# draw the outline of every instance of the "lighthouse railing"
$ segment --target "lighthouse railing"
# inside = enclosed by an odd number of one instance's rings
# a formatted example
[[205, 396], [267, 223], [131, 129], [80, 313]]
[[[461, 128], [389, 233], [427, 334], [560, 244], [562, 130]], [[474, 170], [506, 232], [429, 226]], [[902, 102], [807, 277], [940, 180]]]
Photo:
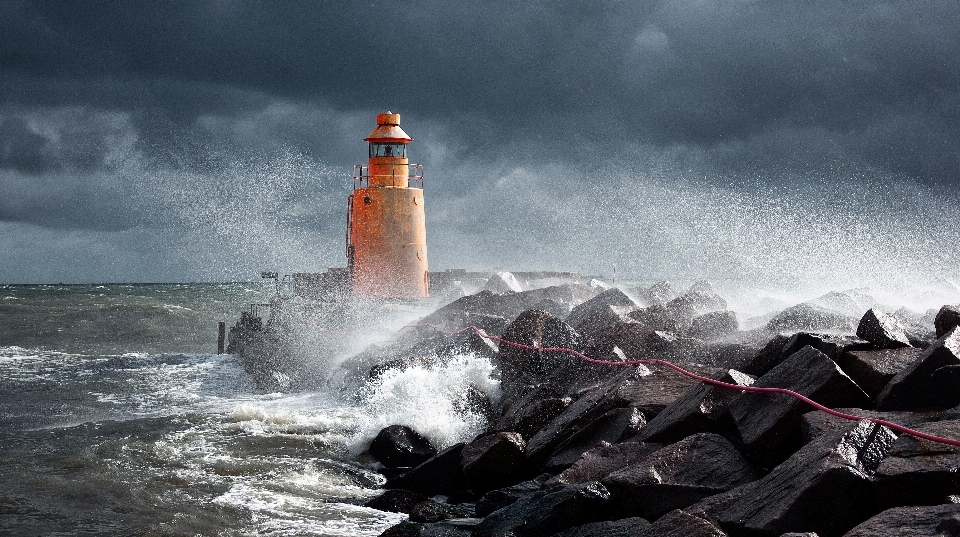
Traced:
[[[361, 188], [365, 188], [370, 186], [369, 166], [357, 164], [354, 165], [353, 182], [353, 186], [354, 190]], [[408, 164], [409, 169], [408, 178], [408, 187], [422, 189], [424, 181], [423, 165], [419, 164]]]

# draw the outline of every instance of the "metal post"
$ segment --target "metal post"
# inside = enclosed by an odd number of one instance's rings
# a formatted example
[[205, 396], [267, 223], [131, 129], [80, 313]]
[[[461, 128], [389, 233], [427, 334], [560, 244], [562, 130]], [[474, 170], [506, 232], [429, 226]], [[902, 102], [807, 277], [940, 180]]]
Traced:
[[218, 339], [218, 355], [219, 355], [224, 353], [225, 337], [225, 322], [219, 322]]

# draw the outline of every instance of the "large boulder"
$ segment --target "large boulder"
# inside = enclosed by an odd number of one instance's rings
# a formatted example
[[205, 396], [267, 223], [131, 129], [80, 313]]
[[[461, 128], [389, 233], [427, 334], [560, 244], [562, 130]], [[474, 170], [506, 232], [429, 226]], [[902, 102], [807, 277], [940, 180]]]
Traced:
[[391, 425], [381, 430], [371, 443], [369, 450], [370, 454], [385, 466], [390, 467], [414, 467], [424, 462], [431, 457], [437, 454], [436, 448], [425, 438], [409, 427], [404, 425]]
[[960, 392], [960, 386], [955, 386], [953, 390], [945, 392], [937, 377], [937, 371], [946, 366], [960, 365], [960, 329], [954, 328], [939, 339], [932, 345], [921, 352], [915, 361], [894, 376], [877, 397], [877, 409], [882, 410], [910, 410], [943, 409], [955, 406], [957, 397]]
[[583, 336], [588, 344], [593, 344], [604, 332], [612, 327], [625, 323], [636, 323], [636, 321], [630, 318], [629, 314], [637, 309], [631, 306], [606, 305], [592, 312], [577, 324], [573, 325], [574, 329]]
[[600, 484], [595, 482], [579, 485], [573, 485], [557, 489], [543, 490], [521, 498], [515, 502], [488, 515], [474, 530], [473, 537], [547, 537], [569, 528], [607, 519], [610, 505], [610, 493]]
[[743, 370], [745, 373], [756, 376], [762, 376], [796, 352], [807, 346], [811, 346], [832, 359], [845, 350], [870, 349], [875, 348], [866, 341], [851, 335], [798, 332], [791, 335], [781, 334], [774, 337], [768, 343]]
[[[639, 438], [646, 442], [657, 442], [670, 443], [679, 441], [695, 433], [707, 432], [728, 436], [736, 427], [729, 410], [729, 405], [743, 392], [706, 383], [700, 383], [669, 404], [643, 427]], [[752, 385], [754, 381], [752, 377], [734, 370], [729, 370], [720, 374], [713, 375], [713, 379], [730, 384], [745, 386]]]
[[[763, 467], [770, 467], [781, 462], [801, 446], [800, 416], [812, 408], [798, 399], [783, 393], [765, 393], [748, 391], [741, 394], [729, 407], [747, 454]], [[868, 396], [823, 353], [809, 346], [795, 353], [768, 373], [756, 380], [753, 387], [789, 389], [826, 406], [838, 406], [868, 408], [871, 404]]]
[[910, 346], [910, 342], [904, 328], [895, 316], [870, 308], [862, 317], [857, 328], [856, 335], [882, 349], [889, 349]]
[[662, 448], [664, 444], [633, 442], [627, 442], [619, 444], [604, 443], [586, 452], [571, 466], [556, 476], [551, 478], [544, 483], [544, 487], [550, 487], [600, 481], [613, 472], [637, 463], [652, 453]]
[[650, 522], [640, 517], [632, 517], [617, 520], [596, 522], [586, 524], [568, 529], [555, 535], [554, 537], [636, 537], [641, 532], [650, 526]]
[[709, 289], [699, 289], [690, 291], [674, 299], [667, 302], [664, 306], [668, 313], [669, 317], [685, 327], [690, 327], [694, 318], [707, 313], [724, 310], [728, 307], [724, 299]]
[[523, 288], [514, 275], [509, 272], [497, 272], [489, 278], [484, 287], [483, 290], [497, 294], [522, 292]]
[[834, 357], [834, 361], [873, 399], [877, 396], [896, 374], [915, 362], [921, 350], [913, 347], [901, 347], [893, 349], [867, 350], [847, 350]]
[[414, 506], [428, 499], [425, 495], [402, 489], [388, 489], [379, 495], [365, 502], [364, 506], [379, 510], [409, 514], [412, 510]]
[[559, 473], [573, 464], [587, 451], [603, 443], [616, 443], [636, 435], [646, 423], [644, 416], [638, 409], [631, 407], [612, 409], [579, 430], [559, 445], [544, 465], [544, 471], [551, 473]]
[[682, 510], [675, 510], [666, 514], [649, 526], [640, 527], [634, 535], [638, 537], [727, 537], [727, 534], [711, 522]]
[[735, 501], [729, 504], [719, 517], [720, 527], [732, 535], [753, 535], [774, 537], [789, 532], [814, 532], [820, 537], [838, 537], [879, 511], [869, 478], [897, 437], [889, 430], [867, 421], [850, 424], [846, 432], [833, 431], [808, 444], [757, 482], [748, 484], [749, 494], [740, 494]]
[[[519, 315], [503, 332], [497, 364], [500, 369], [502, 387], [505, 401], [511, 402], [520, 395], [524, 386], [541, 382], [550, 377], [560, 369], [567, 369], [584, 364], [581, 359], [569, 353], [553, 350], [545, 351], [544, 348], [561, 348], [582, 351], [581, 337], [569, 325], [544, 310], [527, 310]], [[569, 378], [553, 379], [567, 385], [576, 380]]]
[[[892, 446], [876, 473], [876, 494], [881, 507], [885, 508], [912, 505], [932, 505], [949, 502], [948, 496], [960, 494], [960, 447], [935, 442], [903, 434]], [[924, 424], [914, 427], [921, 432], [937, 436], [960, 439], [960, 421], [949, 420]]]
[[540, 490], [548, 475], [546, 474], [532, 480], [524, 481], [511, 486], [490, 491], [484, 494], [475, 504], [475, 514], [479, 517], [485, 517], [494, 512], [515, 502], [521, 498], [528, 496]]
[[779, 313], [767, 323], [767, 329], [776, 332], [819, 331], [833, 331], [847, 333], [853, 333], [856, 329], [858, 322], [856, 318], [845, 314], [810, 303], [802, 303], [786, 309]]
[[609, 308], [611, 306], [623, 307], [634, 309], [638, 307], [635, 302], [619, 289], [614, 287], [605, 291], [573, 308], [565, 320], [569, 325], [575, 327], [591, 316]]
[[960, 324], [960, 307], [952, 305], [945, 305], [937, 312], [934, 323], [937, 338], [940, 338], [948, 332]]
[[888, 535], [895, 535], [901, 537], [955, 537], [960, 535], [960, 504], [952, 503], [923, 507], [900, 507], [888, 509], [874, 516], [858, 525], [845, 534], [844, 537], [872, 537]]
[[758, 472], [727, 439], [711, 433], [700, 433], [664, 447], [635, 464], [612, 473], [601, 481], [611, 494], [621, 513], [627, 513], [653, 520], [672, 510], [686, 507], [704, 498], [755, 480], [760, 476]]
[[664, 304], [677, 297], [677, 293], [673, 290], [669, 281], [659, 281], [648, 287], [638, 287], [627, 290], [629, 294], [637, 299], [642, 305], [647, 306], [658, 304]]
[[[561, 443], [588, 424], [612, 409], [632, 406], [641, 411], [644, 416], [655, 416], [674, 400], [695, 385], [697, 381], [668, 369], [660, 368], [653, 371], [643, 366], [632, 366], [586, 393], [562, 412], [559, 416], [530, 439], [527, 445], [528, 458], [535, 465], [542, 465]], [[716, 369], [692, 368], [699, 374], [712, 374]]]
[[735, 312], [726, 310], [707, 313], [694, 318], [691, 323], [690, 327], [686, 332], [687, 336], [705, 340], [711, 340], [721, 338], [736, 333], [739, 329], [739, 322]]
[[474, 494], [481, 495], [492, 490], [518, 483], [526, 477], [525, 458], [525, 441], [520, 434], [513, 432], [498, 432], [483, 435], [464, 446], [461, 457], [463, 473]]
[[463, 443], [458, 443], [443, 450], [434, 456], [402, 475], [389, 480], [386, 484], [385, 488], [404, 489], [428, 496], [443, 495], [449, 496], [467, 490], [469, 486], [462, 472], [462, 457]]
[[536, 385], [526, 386], [521, 389], [522, 395], [518, 398], [513, 400], [502, 412], [501, 416], [491, 428], [492, 431], [512, 431], [520, 433], [526, 441], [538, 431], [548, 424], [572, 403], [573, 399], [565, 394], [565, 390], [549, 380]]

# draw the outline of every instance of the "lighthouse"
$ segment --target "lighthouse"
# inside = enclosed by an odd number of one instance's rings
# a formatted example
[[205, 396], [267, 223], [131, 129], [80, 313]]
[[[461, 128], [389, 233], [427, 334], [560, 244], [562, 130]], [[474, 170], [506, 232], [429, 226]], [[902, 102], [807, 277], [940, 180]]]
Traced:
[[368, 165], [355, 165], [353, 192], [348, 199], [346, 249], [352, 296], [362, 298], [419, 298], [429, 296], [429, 280], [427, 256], [422, 166], [409, 164], [406, 147], [412, 140], [400, 127], [400, 115], [388, 112], [377, 115], [377, 127], [365, 140], [369, 143]]

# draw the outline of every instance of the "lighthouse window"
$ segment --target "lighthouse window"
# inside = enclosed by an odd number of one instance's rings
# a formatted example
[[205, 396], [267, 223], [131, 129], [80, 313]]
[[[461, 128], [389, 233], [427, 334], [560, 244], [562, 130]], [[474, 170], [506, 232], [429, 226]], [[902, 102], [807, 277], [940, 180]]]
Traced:
[[406, 144], [398, 143], [369, 143], [369, 157], [395, 157], [406, 158]]

